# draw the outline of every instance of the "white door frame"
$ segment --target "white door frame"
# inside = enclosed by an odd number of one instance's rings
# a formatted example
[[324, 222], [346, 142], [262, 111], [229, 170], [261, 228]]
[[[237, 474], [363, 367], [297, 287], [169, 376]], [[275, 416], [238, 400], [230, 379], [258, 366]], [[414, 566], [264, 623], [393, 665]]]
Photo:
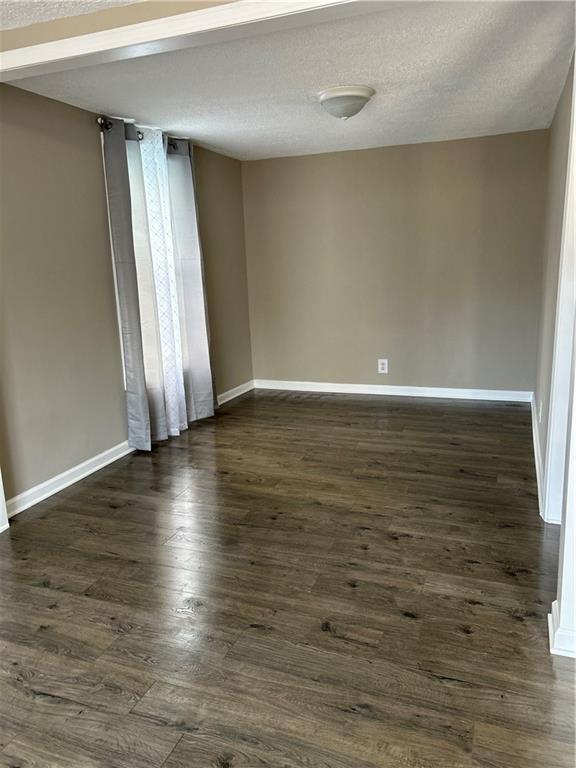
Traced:
[[547, 440], [544, 468], [544, 484], [542, 517], [546, 522], [560, 524], [562, 520], [562, 511], [564, 495], [566, 451], [568, 433], [571, 369], [573, 350], [574, 318], [576, 311], [576, 285], [574, 231], [574, 208], [576, 202], [574, 196], [574, 147], [575, 141], [574, 76], [573, 72], [573, 85], [566, 184], [557, 295]]
[[551, 653], [558, 655], [576, 657], [576, 327], [575, 329], [572, 359], [570, 407], [567, 448], [566, 452], [564, 498], [558, 574], [557, 599], [553, 602], [548, 619]]
[[573, 90], [564, 216], [562, 237], [551, 396], [551, 413], [546, 461], [546, 518], [551, 522], [560, 522], [562, 526], [560, 544], [557, 595], [548, 618], [550, 642], [550, 649], [553, 654], [576, 657], [576, 247], [575, 214], [576, 196], [575, 113], [574, 99], [576, 95]]
[[8, 528], [9, 526], [6, 503], [4, 491], [1, 470], [0, 468], [0, 533]]

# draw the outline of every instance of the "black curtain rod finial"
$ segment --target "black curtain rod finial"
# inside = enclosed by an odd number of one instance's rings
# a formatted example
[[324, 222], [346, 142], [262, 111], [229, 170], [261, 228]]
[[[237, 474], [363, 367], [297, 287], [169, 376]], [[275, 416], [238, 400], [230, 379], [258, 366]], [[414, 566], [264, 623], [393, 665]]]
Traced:
[[103, 116], [99, 116], [97, 119], [97, 123], [98, 123], [101, 129], [107, 131], [111, 129], [113, 125], [111, 121], [107, 118]]

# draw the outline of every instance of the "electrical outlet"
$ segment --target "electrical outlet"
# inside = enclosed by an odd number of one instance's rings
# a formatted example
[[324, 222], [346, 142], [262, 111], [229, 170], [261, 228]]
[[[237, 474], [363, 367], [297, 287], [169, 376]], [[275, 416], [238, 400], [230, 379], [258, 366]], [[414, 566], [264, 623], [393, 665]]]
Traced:
[[388, 359], [378, 359], [378, 373], [381, 374], [388, 374]]

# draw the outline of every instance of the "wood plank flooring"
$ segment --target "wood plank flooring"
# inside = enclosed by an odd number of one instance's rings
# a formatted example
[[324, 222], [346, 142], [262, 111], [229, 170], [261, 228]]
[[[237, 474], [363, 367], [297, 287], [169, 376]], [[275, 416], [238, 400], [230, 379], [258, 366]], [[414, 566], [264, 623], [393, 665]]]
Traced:
[[559, 528], [543, 525], [538, 515], [529, 408], [522, 405], [258, 392], [224, 406], [216, 416], [147, 454], [133, 454], [15, 518], [9, 532], [0, 536], [0, 766], [15, 768], [572, 768], [574, 764], [574, 664], [548, 653], [546, 617], [555, 592]]

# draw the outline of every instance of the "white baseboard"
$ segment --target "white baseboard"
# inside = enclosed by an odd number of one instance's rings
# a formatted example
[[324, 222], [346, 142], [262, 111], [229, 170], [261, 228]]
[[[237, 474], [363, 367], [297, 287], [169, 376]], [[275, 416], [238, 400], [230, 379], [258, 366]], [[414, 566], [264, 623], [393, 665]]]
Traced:
[[0, 534], [9, 529], [9, 524], [5, 524], [1, 529], [0, 527]]
[[548, 616], [548, 622], [550, 646], [550, 650], [552, 654], [576, 658], [576, 629], [572, 628], [561, 628], [560, 621], [558, 602], [554, 601], [551, 608], [551, 612]]
[[47, 498], [113, 462], [134, 451], [126, 441], [107, 450], [20, 494], [7, 500], [6, 505], [9, 518]]
[[532, 402], [532, 392], [516, 390], [497, 390], [429, 387], [336, 383], [301, 381], [262, 380], [255, 378], [253, 386], [257, 389], [263, 389], [312, 392], [376, 395], [433, 398], [480, 400], [507, 402]]
[[218, 405], [222, 405], [229, 401], [234, 399], [254, 389], [254, 381], [250, 380], [221, 394], [217, 395], [217, 401]]
[[542, 454], [538, 424], [537, 410], [535, 396], [531, 397], [531, 414], [534, 454], [537, 484], [538, 500], [540, 516], [547, 522], [554, 522], [552, 521], [547, 521], [545, 515], [544, 484], [544, 464]]

